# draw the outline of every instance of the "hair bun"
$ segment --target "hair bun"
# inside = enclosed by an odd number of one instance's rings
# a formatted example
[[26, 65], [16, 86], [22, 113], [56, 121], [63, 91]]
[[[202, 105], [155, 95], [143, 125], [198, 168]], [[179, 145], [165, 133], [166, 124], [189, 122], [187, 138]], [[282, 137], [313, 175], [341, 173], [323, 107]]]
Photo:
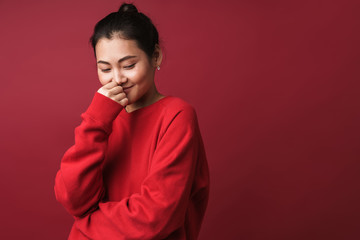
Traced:
[[123, 3], [120, 7], [118, 11], [120, 13], [128, 12], [129, 13], [138, 13], [138, 11], [136, 7], [132, 4], [129, 4]]

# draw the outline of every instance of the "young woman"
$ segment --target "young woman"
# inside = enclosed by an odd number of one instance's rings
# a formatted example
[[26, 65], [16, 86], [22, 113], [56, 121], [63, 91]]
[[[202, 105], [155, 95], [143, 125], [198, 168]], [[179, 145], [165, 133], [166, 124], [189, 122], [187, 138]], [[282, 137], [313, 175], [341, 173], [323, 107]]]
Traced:
[[197, 239], [208, 201], [209, 193], [209, 175], [208, 166], [195, 112], [189, 104], [176, 97], [162, 95], [157, 91], [154, 80], [156, 69], [160, 69], [162, 58], [162, 52], [158, 42], [158, 32], [148, 17], [141, 13], [131, 4], [123, 4], [118, 11], [111, 13], [96, 24], [91, 40], [96, 60], [99, 80], [102, 86], [95, 94], [87, 110], [81, 116], [83, 121], [75, 130], [75, 144], [64, 155], [61, 161], [60, 168], [56, 175], [54, 188], [56, 198], [75, 219], [68, 239], [97, 239], [101, 240], [128, 239]]

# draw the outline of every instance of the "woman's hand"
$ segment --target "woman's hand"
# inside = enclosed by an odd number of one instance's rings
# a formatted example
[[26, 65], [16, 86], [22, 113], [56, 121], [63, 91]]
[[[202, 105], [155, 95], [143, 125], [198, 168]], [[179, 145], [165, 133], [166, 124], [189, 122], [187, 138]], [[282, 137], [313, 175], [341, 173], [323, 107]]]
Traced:
[[117, 84], [116, 82], [112, 81], [102, 86], [98, 91], [101, 94], [117, 102], [123, 106], [124, 108], [128, 103], [128, 99], [125, 94], [122, 87]]

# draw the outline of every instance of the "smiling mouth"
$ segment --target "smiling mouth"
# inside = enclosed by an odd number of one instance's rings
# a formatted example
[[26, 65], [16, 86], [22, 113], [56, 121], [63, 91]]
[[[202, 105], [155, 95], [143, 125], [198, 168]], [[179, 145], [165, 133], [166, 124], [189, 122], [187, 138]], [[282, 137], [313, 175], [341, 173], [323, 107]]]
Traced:
[[134, 85], [127, 87], [123, 87], [123, 90], [129, 89], [133, 87]]

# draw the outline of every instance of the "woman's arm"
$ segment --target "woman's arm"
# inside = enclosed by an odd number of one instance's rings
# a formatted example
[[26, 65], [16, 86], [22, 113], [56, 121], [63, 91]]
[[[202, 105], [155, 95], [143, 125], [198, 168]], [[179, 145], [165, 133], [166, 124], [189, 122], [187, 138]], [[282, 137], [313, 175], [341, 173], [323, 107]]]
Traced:
[[81, 123], [75, 130], [75, 144], [66, 151], [61, 161], [60, 168], [56, 175], [54, 189], [56, 198], [65, 208], [71, 215], [79, 217], [85, 214], [95, 207], [104, 194], [104, 190], [102, 176], [102, 169], [108, 142], [108, 138], [112, 129], [112, 123], [123, 107], [118, 103], [103, 95], [97, 92], [87, 110], [81, 115], [82, 119]]
[[190, 108], [181, 111], [174, 117], [158, 144], [153, 157], [149, 173], [142, 184], [140, 193], [136, 193], [118, 202], [100, 202], [96, 210], [81, 217], [75, 217], [75, 224], [76, 228], [89, 238], [105, 240], [110, 239], [163, 239], [179, 228], [184, 225], [185, 215], [187, 210], [198, 157], [199, 145], [199, 134], [195, 112]]

